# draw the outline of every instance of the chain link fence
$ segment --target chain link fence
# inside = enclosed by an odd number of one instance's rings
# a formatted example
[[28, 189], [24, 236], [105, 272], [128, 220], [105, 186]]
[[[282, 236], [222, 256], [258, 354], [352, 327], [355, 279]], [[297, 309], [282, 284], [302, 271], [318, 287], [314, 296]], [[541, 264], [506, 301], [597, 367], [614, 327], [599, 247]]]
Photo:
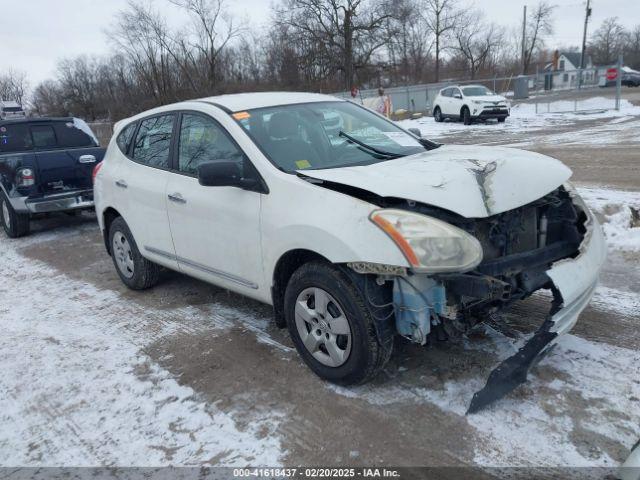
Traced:
[[[439, 91], [445, 87], [471, 85], [483, 85], [493, 91], [506, 97], [514, 102], [535, 102], [537, 113], [557, 113], [569, 111], [588, 111], [593, 109], [594, 103], [590, 100], [600, 92], [611, 102], [598, 102], [601, 108], [614, 109], [619, 105], [619, 89], [617, 89], [616, 98], [611, 98], [612, 89], [607, 87], [615, 87], [617, 81], [608, 79], [607, 75], [614, 67], [605, 66], [579, 70], [540, 72], [530, 75], [526, 75], [465, 80], [446, 80], [438, 83], [413, 85], [385, 88], [385, 94], [391, 98], [395, 117], [404, 118], [414, 115], [430, 115], [434, 100]], [[358, 92], [355, 100], [366, 104], [366, 99], [378, 96], [378, 89], [366, 89]], [[334, 95], [342, 98], [353, 99], [350, 92], [340, 92]]]

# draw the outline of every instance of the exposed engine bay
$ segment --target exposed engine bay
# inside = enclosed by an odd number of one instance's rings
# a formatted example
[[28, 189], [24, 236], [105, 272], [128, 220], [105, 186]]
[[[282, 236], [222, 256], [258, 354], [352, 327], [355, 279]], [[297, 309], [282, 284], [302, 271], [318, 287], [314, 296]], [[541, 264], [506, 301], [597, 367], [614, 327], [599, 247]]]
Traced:
[[[466, 219], [434, 209], [415, 204], [407, 206], [421, 213], [441, 219], [462, 228], [476, 237], [483, 247], [484, 257], [482, 263], [474, 270], [466, 273], [436, 275], [428, 279], [406, 278], [397, 282], [393, 299], [402, 306], [408, 290], [428, 291], [433, 303], [436, 326], [442, 324], [447, 335], [463, 333], [483, 319], [515, 301], [524, 299], [539, 289], [553, 287], [546, 272], [551, 264], [561, 259], [576, 257], [584, 235], [585, 214], [576, 210], [567, 191], [561, 188], [531, 204], [491, 217], [479, 219]], [[401, 306], [395, 314], [400, 332], [408, 333], [406, 311]], [[427, 326], [426, 330], [406, 335], [423, 344], [431, 330]]]

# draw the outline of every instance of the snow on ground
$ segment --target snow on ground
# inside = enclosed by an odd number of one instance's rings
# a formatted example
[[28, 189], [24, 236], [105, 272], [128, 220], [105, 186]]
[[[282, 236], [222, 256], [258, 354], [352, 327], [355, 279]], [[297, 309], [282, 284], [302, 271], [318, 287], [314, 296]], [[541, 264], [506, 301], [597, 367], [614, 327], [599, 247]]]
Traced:
[[[474, 427], [481, 441], [476, 443], [474, 462], [481, 466], [573, 466], [612, 467], [618, 465], [607, 453], [590, 450], [588, 436], [594, 434], [608, 438], [611, 442], [632, 445], [640, 435], [640, 352], [585, 340], [573, 335], [565, 335], [529, 376], [526, 396], [508, 397], [475, 414], [464, 417], [470, 426]], [[477, 377], [458, 381], [449, 381], [441, 391], [406, 384], [392, 386], [328, 387], [339, 394], [351, 398], [359, 398], [376, 405], [386, 406], [409, 403], [434, 404], [446, 412], [463, 416], [474, 393], [484, 386], [485, 378]], [[495, 333], [480, 346], [468, 344], [467, 348], [480, 348], [490, 352], [499, 352], [502, 360], [514, 353], [513, 341]], [[552, 374], [542, 376], [539, 371], [551, 368]]]
[[636, 252], [640, 251], [640, 218], [635, 219], [633, 224], [633, 212], [640, 213], [640, 192], [623, 191], [619, 190], [586, 187], [577, 189], [579, 193], [592, 210], [604, 217], [603, 228], [609, 248], [618, 250]]
[[[450, 121], [438, 123], [430, 116], [414, 120], [405, 120], [398, 122], [403, 128], [419, 128], [425, 138], [444, 139], [449, 136], [462, 134], [470, 138], [478, 137], [480, 143], [486, 138], [492, 143], [510, 135], [517, 136], [591, 120], [609, 120], [605, 126], [599, 125], [595, 128], [574, 129], [546, 136], [538, 141], [547, 144], [594, 144], [619, 143], [619, 136], [637, 139], [634, 133], [640, 123], [635, 121], [631, 128], [625, 122], [637, 120], [640, 115], [640, 106], [635, 106], [627, 100], [621, 100], [621, 107], [619, 111], [614, 110], [614, 99], [601, 97], [593, 97], [578, 102], [578, 108], [585, 111], [573, 112], [574, 102], [558, 101], [549, 103], [550, 113], [547, 113], [547, 103], [540, 104], [538, 114], [534, 103], [522, 103], [514, 105], [511, 110], [511, 116], [503, 123], [497, 123], [493, 121], [466, 126], [460, 122]], [[525, 138], [514, 138], [509, 145], [516, 146], [523, 146], [534, 142]]]
[[[0, 236], [0, 263], [3, 273], [0, 285], [0, 363], [3, 367], [0, 383], [0, 465], [5, 467], [37, 465], [60, 466], [116, 466], [205, 465], [277, 465], [284, 451], [275, 431], [282, 417], [278, 411], [262, 412], [255, 418], [247, 418], [247, 412], [221, 411], [215, 404], [202, 402], [192, 389], [178, 384], [171, 374], [158, 366], [143, 353], [145, 346], [166, 335], [186, 330], [205, 329], [223, 332], [232, 322], [226, 314], [216, 314], [214, 304], [210, 324], [202, 325], [201, 315], [188, 307], [173, 311], [137, 308], [130, 300], [122, 300], [116, 292], [99, 290], [90, 285], [59, 274], [47, 266], [19, 255], [10, 241]], [[249, 330], [259, 330], [260, 319], [246, 319]], [[236, 421], [241, 416], [245, 427], [239, 429]]]

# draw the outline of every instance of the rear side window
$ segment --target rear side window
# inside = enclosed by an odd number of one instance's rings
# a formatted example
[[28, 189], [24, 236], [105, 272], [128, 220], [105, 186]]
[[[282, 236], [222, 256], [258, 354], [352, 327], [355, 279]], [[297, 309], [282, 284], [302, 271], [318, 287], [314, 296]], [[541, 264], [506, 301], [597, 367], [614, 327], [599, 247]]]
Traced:
[[0, 126], [0, 153], [4, 153], [26, 151], [33, 149], [33, 143], [28, 124], [9, 124], [11, 125]]
[[33, 139], [33, 143], [35, 148], [52, 148], [57, 146], [56, 138], [54, 130], [51, 125], [31, 125], [31, 132]]
[[118, 146], [122, 153], [126, 155], [128, 151], [128, 148], [136, 128], [137, 124], [134, 123], [127, 126], [121, 131], [116, 140]]
[[169, 162], [171, 138], [173, 130], [174, 115], [163, 115], [154, 117], [141, 121], [140, 127], [136, 136], [133, 147], [133, 160], [146, 165], [163, 168], [169, 168]]
[[77, 119], [76, 121], [62, 122], [56, 122], [53, 125], [57, 139], [58, 146], [64, 148], [92, 147], [97, 146], [94, 137], [88, 133], [90, 133], [89, 127], [82, 121], [82, 127]]

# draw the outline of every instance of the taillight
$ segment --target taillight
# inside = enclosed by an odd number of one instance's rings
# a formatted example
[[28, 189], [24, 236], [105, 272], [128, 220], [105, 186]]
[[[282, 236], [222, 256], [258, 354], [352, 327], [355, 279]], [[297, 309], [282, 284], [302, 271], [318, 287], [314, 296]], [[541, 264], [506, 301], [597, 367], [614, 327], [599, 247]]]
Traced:
[[103, 164], [102, 161], [94, 166], [92, 174], [92, 183], [96, 183], [95, 182], [96, 177], [100, 170]]
[[33, 169], [29, 168], [23, 168], [18, 170], [17, 175], [17, 187], [27, 187], [35, 185], [35, 175]]

